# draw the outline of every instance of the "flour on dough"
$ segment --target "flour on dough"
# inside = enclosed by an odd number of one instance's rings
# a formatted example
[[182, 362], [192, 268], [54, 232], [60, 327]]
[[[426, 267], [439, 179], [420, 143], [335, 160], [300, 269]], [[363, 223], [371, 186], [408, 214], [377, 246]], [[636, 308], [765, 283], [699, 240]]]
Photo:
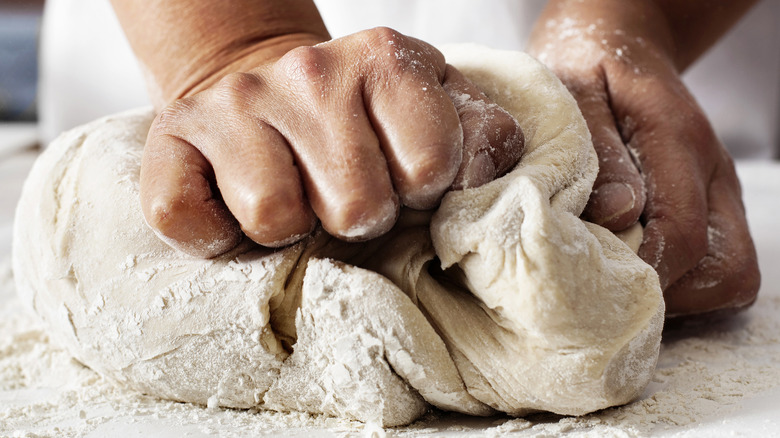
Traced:
[[81, 362], [118, 383], [158, 397], [213, 406], [309, 411], [390, 425], [406, 424], [418, 418], [430, 406], [484, 416], [500, 411], [520, 415], [539, 410], [577, 415], [632, 401], [648, 383], [658, 358], [664, 303], [655, 273], [612, 233], [578, 218], [586, 203], [597, 172], [597, 162], [586, 125], [569, 93], [552, 74], [526, 54], [468, 46], [444, 47], [445, 57], [520, 122], [527, 143], [522, 161], [508, 175], [481, 187], [447, 194], [436, 213], [405, 211], [391, 233], [364, 244], [342, 243], [321, 231], [293, 246], [275, 252], [245, 242], [228, 254], [207, 261], [193, 258], [165, 246], [144, 223], [138, 200], [140, 158], [153, 111], [143, 109], [105, 118], [63, 134], [40, 157], [26, 183], [16, 215], [14, 238], [14, 269], [19, 293], [47, 325], [52, 338]]

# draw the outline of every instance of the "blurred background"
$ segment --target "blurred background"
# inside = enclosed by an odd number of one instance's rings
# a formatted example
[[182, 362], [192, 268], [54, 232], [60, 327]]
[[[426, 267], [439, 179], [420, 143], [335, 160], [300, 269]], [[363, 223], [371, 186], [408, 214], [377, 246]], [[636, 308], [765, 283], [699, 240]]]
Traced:
[[36, 117], [36, 110], [35, 99], [37, 88], [37, 58], [38, 34], [43, 4], [43, 0], [35, 1], [16, 1], [0, 0], [0, 118], [4, 121], [34, 121]]
[[[62, 131], [104, 115], [130, 108], [148, 104], [140, 70], [132, 56], [107, 0], [69, 0], [51, 1], [44, 5], [44, 0], [0, 0], [0, 155], [13, 149], [39, 143], [46, 144]], [[718, 134], [736, 158], [749, 159], [780, 158], [780, 4], [780, 0], [763, 0], [715, 47], [686, 73], [685, 80], [712, 120]], [[382, 24], [436, 43], [457, 41], [462, 34], [472, 42], [476, 37], [463, 31], [462, 23], [453, 23], [453, 32], [438, 32], [448, 36], [446, 42], [424, 35], [431, 22], [394, 23], [394, 16], [411, 14], [408, 8], [424, 9], [427, 2], [407, 2], [404, 8], [380, 10], [371, 2], [365, 3], [333, 0], [318, 2], [325, 20], [335, 37], [360, 29]], [[530, 23], [544, 0], [523, 1], [523, 19]], [[365, 19], [345, 21], [338, 11], [345, 6], [365, 11]], [[483, 33], [495, 33], [500, 26], [484, 26], [474, 14], [472, 2], [466, 16]], [[502, 35], [493, 35], [494, 40], [507, 41], [516, 48], [524, 45], [524, 35], [509, 39]], [[480, 2], [481, 9], [490, 9], [491, 2]]]

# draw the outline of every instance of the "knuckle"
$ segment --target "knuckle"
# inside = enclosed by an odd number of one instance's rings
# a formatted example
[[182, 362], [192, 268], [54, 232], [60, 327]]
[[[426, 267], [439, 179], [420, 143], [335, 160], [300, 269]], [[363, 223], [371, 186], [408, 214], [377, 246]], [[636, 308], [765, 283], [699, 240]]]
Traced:
[[434, 75], [441, 79], [444, 74], [444, 57], [440, 52], [431, 46], [408, 37], [393, 29], [386, 27], [378, 27], [361, 32], [356, 36], [362, 45], [365, 58], [371, 61], [370, 65], [372, 69], [378, 70], [389, 76], [407, 74], [417, 74]]
[[364, 30], [355, 34], [355, 37], [363, 46], [374, 49], [386, 49], [387, 47], [400, 46], [404, 46], [406, 38], [400, 32], [388, 27], [380, 26], [370, 29]]
[[229, 74], [222, 78], [213, 88], [212, 94], [215, 104], [228, 113], [241, 113], [246, 112], [246, 107], [252, 100], [252, 96], [256, 95], [260, 90], [262, 85], [259, 77], [250, 73], [239, 72]]
[[402, 183], [406, 191], [432, 191], [439, 192], [444, 190], [452, 181], [461, 161], [461, 155], [454, 152], [458, 149], [449, 144], [438, 143], [415, 149], [413, 156], [408, 157], [403, 167]]
[[186, 198], [182, 193], [165, 192], [155, 194], [145, 202], [143, 210], [145, 218], [149, 226], [166, 236], [178, 240], [182, 236], [178, 236], [177, 230], [187, 229], [187, 221], [190, 216], [190, 208]]
[[279, 87], [288, 91], [305, 106], [314, 105], [318, 102], [322, 102], [331, 92], [335, 81], [339, 80], [338, 76], [345, 73], [344, 71], [338, 72], [331, 71], [328, 55], [319, 47], [301, 46], [286, 53], [274, 66], [273, 72], [275, 84]]
[[392, 28], [384, 26], [377, 26], [377, 27], [364, 31], [375, 39], [386, 41], [393, 44], [403, 42], [406, 38], [404, 35]]
[[372, 197], [361, 197], [349, 200], [345, 200], [331, 207], [330, 214], [322, 218], [323, 225], [328, 232], [348, 241], [362, 241], [377, 237], [390, 230], [394, 223], [398, 213], [398, 206], [393, 196], [388, 197], [382, 196], [374, 196]]
[[234, 72], [223, 77], [218, 83], [217, 88], [226, 93], [235, 93], [246, 94], [256, 90], [260, 85], [260, 78], [254, 74], [243, 72]]
[[177, 131], [180, 125], [185, 122], [188, 117], [195, 109], [195, 104], [194, 99], [188, 97], [173, 102], [158, 113], [153, 122], [150, 128], [150, 138], [154, 138], [155, 136]]
[[311, 46], [300, 46], [289, 51], [277, 62], [275, 66], [279, 74], [289, 80], [301, 83], [321, 83], [327, 72], [327, 62], [326, 55], [320, 48]]
[[240, 203], [233, 212], [245, 233], [266, 241], [275, 241], [288, 237], [288, 230], [294, 229], [303, 216], [301, 209], [301, 201], [295, 192], [287, 190], [262, 191], [258, 190], [247, 190], [241, 197]]

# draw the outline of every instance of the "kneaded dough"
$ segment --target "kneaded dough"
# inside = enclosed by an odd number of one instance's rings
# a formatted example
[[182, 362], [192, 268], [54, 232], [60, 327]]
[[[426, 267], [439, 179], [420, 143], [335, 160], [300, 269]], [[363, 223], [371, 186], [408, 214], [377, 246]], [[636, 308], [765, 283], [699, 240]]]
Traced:
[[444, 47], [445, 57], [520, 122], [527, 143], [523, 158], [511, 172], [486, 186], [448, 193], [435, 213], [404, 211], [396, 227], [385, 236], [362, 244], [343, 243], [320, 231], [304, 241], [281, 250], [262, 249], [246, 241], [230, 253], [210, 260], [195, 259], [167, 247], [144, 223], [138, 200], [140, 160], [153, 111], [143, 109], [105, 118], [63, 134], [41, 155], [24, 187], [15, 222], [14, 267], [18, 291], [47, 324], [52, 337], [80, 361], [105, 376], [138, 391], [173, 400], [230, 407], [306, 411], [398, 426], [415, 420], [430, 406], [477, 415], [489, 415], [498, 411], [521, 415], [539, 410], [574, 416], [629, 402], [640, 394], [655, 370], [665, 307], [656, 274], [611, 232], [578, 218], [587, 202], [598, 169], [586, 124], [572, 98], [555, 76], [528, 55], [468, 45]]

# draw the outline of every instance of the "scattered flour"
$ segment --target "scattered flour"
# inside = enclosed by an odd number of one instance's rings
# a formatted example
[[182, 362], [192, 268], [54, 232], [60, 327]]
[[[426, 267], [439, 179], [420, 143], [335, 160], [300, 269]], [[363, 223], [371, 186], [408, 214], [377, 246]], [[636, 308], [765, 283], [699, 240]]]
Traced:
[[409, 426], [384, 430], [377, 425], [301, 413], [281, 413], [269, 411], [216, 409], [160, 400], [120, 388], [70, 358], [69, 354], [51, 344], [38, 322], [15, 296], [9, 259], [0, 262], [0, 437], [64, 437], [105, 436], [112, 432], [141, 436], [169, 430], [170, 436], [215, 437], [264, 436], [272, 435], [358, 437], [465, 436], [501, 437], [506, 436], [550, 436], [560, 434], [579, 437], [630, 437], [661, 433], [671, 434], [728, 414], [766, 391], [779, 388], [780, 380], [780, 296], [761, 295], [756, 305], [744, 314], [708, 325], [681, 327], [666, 329], [657, 371], [644, 397], [634, 403], [581, 417], [565, 417], [543, 414], [513, 419], [506, 417], [477, 418], [434, 411]]
[[213, 407], [264, 408], [282, 412], [294, 410], [396, 426], [410, 424], [426, 412], [427, 405], [476, 416], [504, 412], [517, 416], [540, 411], [576, 416], [635, 400], [651, 380], [659, 354], [663, 319], [663, 300], [656, 273], [611, 232], [580, 219], [599, 169], [587, 126], [572, 96], [553, 73], [524, 53], [494, 50], [472, 44], [441, 47], [448, 60], [473, 82], [472, 99], [481, 90], [514, 117], [526, 140], [523, 158], [508, 174], [481, 186], [447, 193], [433, 215], [404, 211], [391, 232], [362, 245], [339, 242], [320, 232], [293, 246], [274, 251], [245, 244], [208, 261], [185, 256], [161, 242], [146, 225], [138, 201], [140, 159], [154, 113], [144, 108], [106, 117], [63, 134], [45, 150], [31, 170], [16, 210], [13, 269], [20, 298], [40, 315], [53, 344], [66, 349], [76, 360], [119, 384], [156, 397]]

